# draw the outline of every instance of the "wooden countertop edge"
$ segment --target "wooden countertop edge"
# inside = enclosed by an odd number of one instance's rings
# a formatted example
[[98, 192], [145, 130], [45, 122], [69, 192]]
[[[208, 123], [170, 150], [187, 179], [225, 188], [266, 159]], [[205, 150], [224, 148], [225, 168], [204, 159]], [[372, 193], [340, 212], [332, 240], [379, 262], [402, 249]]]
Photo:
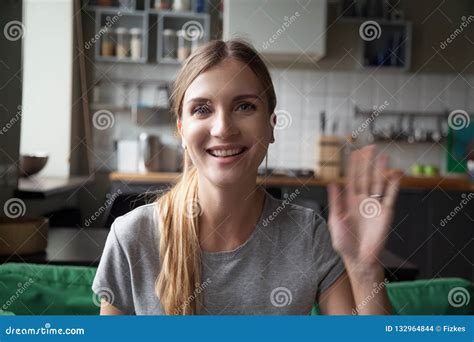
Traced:
[[[401, 187], [405, 189], [430, 189], [439, 188], [447, 190], [453, 190], [474, 192], [474, 184], [469, 182], [468, 178], [446, 177], [423, 177], [403, 176], [401, 183]], [[109, 176], [110, 181], [119, 181], [141, 183], [174, 183], [179, 179], [180, 173], [168, 172], [146, 173], [147, 174], [134, 173], [112, 172]], [[302, 177], [296, 178], [284, 176], [270, 176], [264, 177], [260, 176], [256, 178], [258, 184], [264, 184], [267, 186], [325, 186], [332, 181], [310, 177]], [[344, 183], [344, 178], [335, 179], [335, 183]]]

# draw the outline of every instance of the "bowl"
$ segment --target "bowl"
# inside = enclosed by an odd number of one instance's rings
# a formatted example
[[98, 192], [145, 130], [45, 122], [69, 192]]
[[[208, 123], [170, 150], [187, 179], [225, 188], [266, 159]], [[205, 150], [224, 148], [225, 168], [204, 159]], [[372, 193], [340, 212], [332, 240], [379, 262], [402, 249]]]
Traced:
[[0, 217], [0, 255], [24, 255], [42, 252], [46, 251], [49, 222], [49, 219], [43, 217], [33, 218], [28, 218], [24, 217], [20, 218], [16, 218]]
[[48, 155], [43, 153], [39, 153], [35, 154], [21, 155], [20, 158], [20, 166], [19, 173], [20, 177], [28, 177], [33, 175], [37, 173], [43, 169], [46, 164], [48, 160]]

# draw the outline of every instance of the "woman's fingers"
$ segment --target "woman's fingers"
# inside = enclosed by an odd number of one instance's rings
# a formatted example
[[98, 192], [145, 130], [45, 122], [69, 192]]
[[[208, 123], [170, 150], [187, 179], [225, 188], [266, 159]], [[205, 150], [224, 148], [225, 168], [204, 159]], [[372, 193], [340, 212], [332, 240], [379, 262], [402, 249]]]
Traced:
[[392, 171], [389, 176], [389, 177], [383, 202], [383, 205], [388, 208], [392, 208], [395, 204], [396, 199], [398, 194], [400, 181], [403, 175], [403, 172], [397, 171]]
[[336, 215], [337, 217], [341, 217], [346, 212], [344, 195], [343, 190], [341, 186], [335, 183], [332, 183], [328, 185], [328, 196], [330, 207], [330, 216], [332, 215]]
[[369, 146], [365, 147], [361, 150], [361, 157], [359, 169], [360, 171], [360, 193], [365, 195], [369, 195], [370, 190], [372, 181], [373, 170], [374, 164], [374, 156], [375, 148], [374, 144]]
[[376, 159], [373, 171], [373, 179], [370, 191], [369, 192], [370, 195], [384, 195], [385, 186], [387, 182], [387, 173], [388, 155], [382, 154], [376, 158]]
[[363, 148], [352, 153], [349, 165], [348, 176], [348, 183], [349, 187], [351, 187], [355, 194], [363, 194], [368, 195], [370, 190], [372, 179], [372, 172], [374, 160], [375, 145], [370, 145]]
[[358, 162], [358, 152], [360, 151], [354, 151], [350, 154], [349, 161], [347, 172], [346, 187], [349, 193], [354, 194], [355, 194], [357, 190], [356, 186], [357, 180], [356, 174], [357, 170], [356, 170]]

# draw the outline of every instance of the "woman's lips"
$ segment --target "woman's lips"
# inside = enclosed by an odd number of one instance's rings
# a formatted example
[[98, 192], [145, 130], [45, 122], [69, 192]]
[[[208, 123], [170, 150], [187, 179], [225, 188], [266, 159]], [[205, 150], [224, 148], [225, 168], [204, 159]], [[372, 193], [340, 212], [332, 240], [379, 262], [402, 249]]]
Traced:
[[216, 156], [211, 153], [211, 151], [207, 150], [206, 152], [211, 158], [219, 163], [224, 165], [233, 163], [239, 160], [245, 155], [248, 150], [248, 148], [243, 148], [243, 150], [239, 153], [234, 155], [228, 156]]

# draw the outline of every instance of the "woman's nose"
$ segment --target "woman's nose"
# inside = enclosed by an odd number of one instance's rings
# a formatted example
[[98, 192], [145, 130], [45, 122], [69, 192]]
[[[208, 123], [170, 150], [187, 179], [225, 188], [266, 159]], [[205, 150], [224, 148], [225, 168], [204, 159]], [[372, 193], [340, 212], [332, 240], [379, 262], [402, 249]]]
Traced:
[[212, 124], [211, 133], [212, 137], [213, 136], [224, 139], [230, 136], [234, 135], [239, 131], [232, 119], [231, 114], [225, 111], [220, 111], [215, 114]]

